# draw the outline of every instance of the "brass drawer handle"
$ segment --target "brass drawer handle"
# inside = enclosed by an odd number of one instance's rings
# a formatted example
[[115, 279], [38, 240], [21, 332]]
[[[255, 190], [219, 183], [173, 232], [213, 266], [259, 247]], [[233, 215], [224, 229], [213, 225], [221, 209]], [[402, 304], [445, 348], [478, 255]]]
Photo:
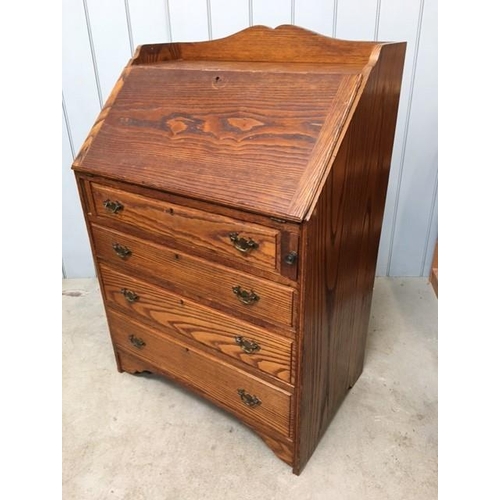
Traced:
[[251, 305], [257, 302], [260, 298], [260, 297], [251, 290], [250, 292], [243, 290], [242, 290], [240, 286], [236, 286], [232, 288], [233, 292], [242, 303], [246, 305]]
[[253, 407], [259, 406], [261, 404], [261, 400], [256, 396], [253, 396], [249, 394], [243, 389], [238, 389], [237, 391], [242, 401], [246, 406]]
[[132, 253], [126, 246], [123, 246], [118, 243], [113, 243], [112, 247], [115, 252], [120, 258], [125, 259], [129, 257]]
[[242, 237], [238, 237], [239, 233], [235, 232], [231, 232], [228, 236], [233, 244], [234, 248], [243, 253], [249, 253], [250, 251], [258, 248], [259, 244], [253, 241], [251, 238], [248, 240]]
[[136, 336], [132, 334], [128, 336], [130, 343], [135, 347], [139, 349], [141, 349], [145, 347], [146, 345], [145, 341], [144, 341], [140, 338], [136, 337]]
[[259, 344], [252, 340], [245, 339], [244, 337], [240, 336], [236, 336], [234, 339], [236, 344], [240, 346], [243, 351], [248, 354], [252, 354], [259, 351], [261, 349], [260, 348]]
[[105, 209], [113, 214], [115, 214], [122, 210], [123, 210], [124, 206], [118, 201], [112, 201], [108, 199], [103, 202]]
[[131, 290], [124, 288], [123, 287], [120, 291], [124, 296], [127, 301], [131, 303], [136, 302], [139, 298], [139, 297], [136, 293]]

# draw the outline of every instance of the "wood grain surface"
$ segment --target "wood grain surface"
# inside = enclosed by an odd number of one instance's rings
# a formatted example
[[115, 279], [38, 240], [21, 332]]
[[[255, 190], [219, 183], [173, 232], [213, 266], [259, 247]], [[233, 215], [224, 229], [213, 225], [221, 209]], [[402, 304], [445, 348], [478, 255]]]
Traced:
[[[157, 44], [140, 47], [125, 70], [74, 163], [119, 369], [131, 372], [148, 370], [170, 377], [242, 419], [263, 438], [270, 448], [300, 475], [345, 396], [362, 372], [379, 240], [391, 157], [406, 44], [333, 40], [290, 25], [272, 29], [256, 26], [227, 38], [210, 42]], [[259, 250], [244, 256], [237, 254], [226, 237], [232, 230], [259, 243]], [[258, 343], [261, 349], [250, 355], [234, 342], [239, 335]], [[239, 286], [244, 293], [254, 292], [260, 299], [249, 306], [240, 302], [232, 290]], [[258, 397], [262, 403], [252, 408], [244, 405], [237, 389]], [[106, 199], [121, 202], [124, 208], [114, 214], [103, 209]], [[132, 252], [121, 259], [112, 248], [118, 243]], [[126, 301], [124, 288], [137, 296], [133, 302]]]
[[[161, 189], [256, 212], [281, 216], [298, 221], [305, 210], [297, 196], [297, 187], [304, 176], [319, 175], [324, 167], [321, 161], [311, 162], [310, 158], [329, 112], [336, 116], [331, 121], [336, 131], [342, 130], [344, 111], [356, 94], [358, 83], [356, 75], [332, 73], [328, 71], [312, 73], [275, 73], [216, 70], [195, 71], [156, 66], [133, 66], [97, 134], [93, 140], [79, 169], [127, 182], [142, 183]], [[330, 142], [339, 135], [336, 133], [324, 136]], [[293, 200], [293, 212], [288, 212]]]
[[222, 39], [205, 42], [193, 42], [144, 45], [137, 49], [132, 62], [133, 65], [153, 64], [173, 60], [215, 61], [249, 61], [291, 63], [311, 63], [351, 65], [359, 65], [364, 66], [376, 61], [376, 51], [377, 43], [333, 39], [293, 25], [281, 25], [274, 29], [264, 26], [254, 26]]
[[290, 222], [274, 216], [263, 215], [233, 208], [210, 202], [189, 197], [177, 195], [164, 190], [159, 190], [148, 186], [144, 184], [130, 184], [99, 176], [77, 172], [75, 175], [80, 182], [86, 185], [88, 201], [84, 207], [85, 212], [89, 215], [95, 214], [96, 210], [92, 201], [92, 184], [97, 183], [100, 185], [114, 188], [143, 196], [194, 209], [224, 216], [241, 221], [245, 221], [251, 223], [283, 231], [291, 232], [298, 235], [300, 231], [300, 224], [295, 222]]
[[[291, 373], [293, 346], [293, 341], [258, 328], [247, 322], [241, 321], [161, 288], [118, 272], [102, 264], [100, 270], [104, 288], [103, 293], [108, 305], [118, 307], [133, 317], [151, 322], [156, 328], [178, 338], [192, 340], [236, 360], [256, 368], [286, 382], [291, 382]], [[242, 337], [247, 341], [258, 343], [259, 351], [247, 353], [234, 341], [238, 337]], [[134, 302], [128, 301], [122, 291], [123, 289], [133, 292], [137, 297]]]
[[[253, 430], [279, 458], [291, 466], [293, 466], [294, 448], [294, 442], [293, 438], [282, 435], [273, 429], [258, 421], [250, 419], [242, 419], [241, 421]], [[174, 377], [165, 368], [158, 365], [154, 365], [149, 361], [127, 351], [117, 349], [116, 355], [118, 370], [134, 374], [145, 372], [158, 374], [177, 381], [184, 385], [188, 385], [185, 381], [178, 380]], [[205, 397], [203, 390], [199, 389], [195, 386], [189, 385], [189, 389], [196, 394]], [[208, 399], [208, 402], [212, 403], [221, 408], [228, 409], [225, 405], [216, 400]]]
[[[297, 278], [298, 260], [291, 264], [286, 263], [285, 257], [292, 252], [298, 253], [298, 243], [300, 228], [300, 224], [287, 222], [282, 219], [255, 214], [243, 211], [237, 211], [231, 208], [152, 189], [142, 186], [127, 184], [86, 174], [76, 173], [80, 194], [80, 199], [86, 215], [86, 222], [106, 226], [116, 230], [129, 233], [140, 238], [145, 238], [159, 244], [165, 244], [172, 248], [203, 258], [209, 257], [210, 260], [221, 265], [229, 265], [235, 269], [290, 286], [297, 288]], [[162, 202], [176, 206], [183, 207], [208, 214], [207, 217], [219, 215], [242, 224], [246, 227], [255, 227], [269, 229], [277, 234], [276, 258], [277, 264], [277, 270], [270, 267], [253, 265], [251, 260], [241, 258], [228, 261], [228, 254], [221, 252], [212, 252], [208, 254], [208, 249], [200, 246], [194, 246], [184, 239], [173, 239], [157, 231], [146, 231], [135, 225], [123, 225], [118, 218], [112, 217], [103, 218], [99, 216], [93, 193], [94, 184]]]
[[[193, 256], [116, 231], [93, 224], [92, 231], [98, 258], [121, 268], [128, 274], [138, 274], [161, 282], [175, 291], [193, 299], [236, 315], [252, 320], [259, 318], [268, 322], [290, 327], [294, 326], [294, 301], [295, 291], [289, 287], [230, 269]], [[241, 303], [232, 289], [238, 286], [248, 293], [253, 292], [259, 297], [258, 301], [249, 305]], [[131, 250], [130, 258], [123, 259], [116, 254], [112, 246], [117, 243]]]
[[[126, 224], [145, 231], [150, 235], [158, 234], [170, 241], [188, 248], [195, 246], [211, 257], [215, 254], [222, 255], [237, 261], [245, 260], [250, 265], [276, 270], [279, 255], [280, 231], [256, 225], [215, 214], [190, 208], [180, 205], [166, 202], [101, 185], [92, 182], [92, 189], [97, 217], [109, 220]], [[231, 233], [237, 233], [237, 237], [256, 243], [258, 247], [245, 253], [238, 250], [230, 238]], [[107, 200], [120, 202], [122, 208], [115, 213], [106, 209], [104, 204]]]
[[380, 235], [397, 111], [405, 44], [394, 44], [383, 48], [381, 58], [371, 75], [317, 204], [310, 220], [304, 224], [302, 238], [302, 281], [299, 350], [301, 357], [298, 375], [298, 401], [297, 444], [294, 471], [300, 473], [326, 430], [346, 394], [362, 372], [379, 240]]
[[[221, 403], [230, 411], [244, 420], [256, 421], [287, 437], [290, 432], [290, 414], [292, 395], [257, 378], [209, 356], [193, 347], [185, 345], [142, 324], [108, 310], [108, 319], [112, 338], [118, 347], [150, 362], [155, 366], [161, 367], [174, 378], [202, 391], [207, 398]], [[237, 390], [242, 389], [252, 396], [256, 396], [261, 402], [258, 406], [250, 407], [244, 404]], [[130, 335], [145, 345], [139, 348], [130, 341]]]

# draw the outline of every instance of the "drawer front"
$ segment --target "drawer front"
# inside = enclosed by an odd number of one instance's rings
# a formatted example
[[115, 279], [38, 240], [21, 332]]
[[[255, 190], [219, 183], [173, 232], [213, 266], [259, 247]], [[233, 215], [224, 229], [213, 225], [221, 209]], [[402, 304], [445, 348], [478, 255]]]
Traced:
[[100, 270], [104, 288], [103, 292], [107, 303], [127, 309], [128, 313], [139, 319], [146, 319], [152, 321], [172, 335], [187, 338], [258, 369], [286, 382], [291, 382], [292, 349], [293, 343], [290, 339], [271, 334], [265, 331], [187, 299], [158, 287], [115, 271], [102, 264]]
[[280, 231], [262, 226], [236, 220], [228, 217], [210, 213], [154, 199], [98, 184], [92, 182], [92, 190], [97, 216], [122, 222], [163, 237], [189, 248], [195, 246], [210, 254], [223, 255], [237, 261], [243, 260], [255, 266], [275, 271], [279, 262]]
[[115, 345], [144, 359], [150, 361], [152, 365], [166, 371], [174, 377], [200, 390], [212, 400], [219, 402], [245, 420], [251, 423], [258, 422], [286, 436], [290, 435], [291, 394], [209, 356], [159, 333], [141, 324], [130, 320], [112, 311], [107, 311], [112, 339]]
[[186, 294], [206, 302], [210, 305], [218, 306], [232, 314], [239, 313], [251, 319], [258, 318], [271, 322], [289, 326], [293, 326], [293, 312], [294, 292], [293, 288], [230, 269], [177, 251], [113, 230], [93, 225], [92, 229], [97, 257], [118, 265], [130, 274], [143, 272], [169, 283], [178, 293]]

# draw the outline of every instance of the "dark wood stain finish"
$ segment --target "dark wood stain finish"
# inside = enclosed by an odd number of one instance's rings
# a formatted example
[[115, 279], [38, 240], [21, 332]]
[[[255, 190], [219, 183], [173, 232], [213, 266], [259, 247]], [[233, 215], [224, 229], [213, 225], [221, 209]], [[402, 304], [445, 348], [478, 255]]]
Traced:
[[208, 42], [194, 42], [145, 45], [137, 49], [132, 61], [132, 65], [154, 64], [178, 60], [194, 61], [249, 62], [288, 63], [309, 63], [335, 65], [343, 66], [348, 65], [364, 66], [370, 63], [374, 47], [382, 45], [369, 42], [363, 42], [339, 40], [332, 39], [291, 25], [283, 25], [273, 29], [263, 26], [255, 26], [225, 38]]
[[[142, 324], [124, 317], [112, 310], [108, 310], [108, 319], [113, 340], [119, 349], [149, 361], [155, 366], [162, 368], [173, 377], [194, 386], [208, 397], [220, 403], [241, 418], [267, 426], [286, 437], [290, 434], [290, 416], [292, 395], [280, 389], [223, 362], [213, 363], [212, 358], [196, 348], [189, 347]], [[248, 393], [257, 396], [262, 403], [252, 408], [243, 403], [237, 389], [243, 389]]]
[[[79, 179], [82, 203], [85, 208], [86, 221], [120, 231], [126, 229], [128, 234], [189, 253], [191, 255], [209, 259], [222, 265], [226, 265], [229, 258], [234, 258], [230, 267], [258, 276], [297, 288], [297, 262], [291, 266], [284, 262], [284, 257], [291, 252], [298, 252], [300, 225], [281, 220], [233, 210], [229, 208], [198, 201], [139, 186], [117, 182], [112, 180], [79, 174]], [[124, 210], [113, 214], [103, 211], [103, 193], [117, 192], [137, 195], [143, 205], [131, 207], [133, 214], [124, 217]], [[242, 237], [251, 237], [257, 235], [259, 244], [264, 243], [264, 252], [261, 248], [259, 256], [255, 250], [246, 255], [236, 251], [232, 245], [229, 250], [226, 230], [233, 229]], [[164, 213], [156, 219], [159, 206], [165, 206], [169, 214], [171, 208], [182, 207], [181, 212], [177, 212], [176, 222], [170, 225], [165, 223]], [[201, 212], [206, 217], [202, 225], [194, 223], [196, 218], [200, 222]], [[194, 237], [189, 238], [188, 225], [195, 229]], [[270, 256], [274, 251], [275, 268], [270, 265]], [[275, 239], [276, 250], [270, 250], [272, 237]], [[218, 252], [215, 247], [224, 248]]]
[[[405, 49], [405, 43], [350, 42], [328, 38], [293, 26], [270, 29], [258, 25], [224, 39], [207, 42], [158, 44], [140, 46], [124, 71], [73, 164], [107, 314], [118, 370], [133, 373], [150, 370], [170, 378], [235, 415], [252, 428], [297, 475], [302, 471], [348, 391], [362, 372], [375, 269], [392, 149]], [[236, 232], [243, 246], [251, 239], [259, 245], [244, 253], [235, 247], [229, 235]], [[252, 291], [260, 297], [252, 304], [242, 304], [232, 289], [238, 286], [246, 301]]]
[[[92, 231], [94, 237], [97, 258], [112, 265], [120, 267], [123, 271], [147, 277], [203, 303], [253, 319], [257, 317], [264, 321], [294, 328], [294, 302], [295, 290], [286, 286], [226, 268], [181, 252], [134, 237], [125, 233], [94, 225]], [[243, 291], [255, 293], [259, 298], [256, 302], [248, 304], [242, 303], [233, 291], [233, 287], [240, 287]], [[117, 244], [131, 252], [125, 259], [119, 256], [113, 248]]]
[[[292, 340], [273, 334], [268, 331], [257, 328], [250, 323], [243, 323], [238, 319], [220, 313], [213, 309], [149, 283], [118, 272], [105, 265], [101, 265], [101, 274], [104, 285], [103, 293], [108, 306], [117, 307], [133, 318], [144, 320], [178, 338], [192, 340], [256, 368], [286, 382], [291, 382], [292, 355], [293, 345]], [[242, 337], [259, 345], [259, 351], [247, 353], [234, 340], [238, 337]], [[131, 291], [138, 297], [132, 302], [126, 299], [123, 290]]]
[[[330, 108], [335, 111], [344, 109], [344, 103], [352, 100], [357, 88], [357, 76], [332, 73], [277, 73], [270, 80], [268, 73], [254, 72], [188, 71], [154, 66], [132, 68], [86, 155], [86, 171], [133, 183], [145, 183], [156, 188], [250, 210], [257, 210], [272, 215], [281, 215], [291, 220], [300, 220], [307, 200], [295, 199], [297, 185], [304, 175], [316, 176], [321, 164], [311, 164], [311, 170], [307, 167]], [[343, 124], [336, 116], [331, 122], [338, 134]], [[242, 106], [242, 95], [253, 107]], [[279, 179], [281, 188], [278, 194], [273, 188]], [[218, 77], [224, 84], [214, 85]]]
[[[157, 234], [169, 243], [174, 242], [186, 248], [197, 247], [211, 258], [213, 254], [222, 254], [237, 261], [245, 260], [251, 265], [276, 270], [279, 257], [280, 231], [269, 228], [239, 221], [208, 212], [189, 208], [176, 204], [153, 200], [150, 198], [97, 184], [92, 187], [97, 218], [103, 218], [124, 223], [154, 235]], [[240, 237], [259, 245], [247, 253], [240, 252], [232, 242], [230, 235], [235, 233]], [[119, 210], [114, 212], [105, 208], [106, 201], [119, 202], [121, 206]]]
[[[169, 370], [159, 364], [154, 364], [150, 361], [126, 350], [117, 350], [116, 353], [118, 371], [132, 374], [146, 372], [155, 372], [175, 381], [187, 387], [193, 392], [219, 407], [231, 411], [219, 400], [209, 396], [202, 389], [182, 378], [178, 378]], [[258, 420], [252, 418], [242, 419], [245, 424], [254, 430], [277, 456], [289, 465], [293, 467], [294, 455], [294, 440], [276, 431], [272, 428], [261, 424]], [[293, 429], [293, 415], [291, 415], [290, 429]], [[234, 410], [235, 415], [241, 418], [241, 414]]]
[[404, 44], [394, 44], [383, 48], [379, 63], [370, 78], [356, 110], [310, 220], [302, 226], [302, 271], [303, 291], [301, 303], [301, 336], [299, 350], [302, 356], [299, 374], [298, 446], [294, 471], [299, 473], [313, 452], [345, 396], [362, 372], [377, 255], [385, 201], [399, 97], [402, 68], [405, 48]]

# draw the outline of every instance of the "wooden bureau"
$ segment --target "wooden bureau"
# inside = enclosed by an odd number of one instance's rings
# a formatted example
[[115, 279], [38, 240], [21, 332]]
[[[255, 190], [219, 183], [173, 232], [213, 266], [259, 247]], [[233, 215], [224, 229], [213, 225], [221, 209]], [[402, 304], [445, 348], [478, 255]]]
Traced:
[[146, 45], [139, 47], [124, 71], [73, 164], [99, 278], [118, 369], [130, 373], [150, 371], [173, 379], [233, 414], [262, 437], [269, 447], [299, 475], [345, 396], [362, 371], [377, 256], [398, 105], [405, 44], [338, 41], [290, 25], [272, 29], [256, 26], [224, 39], [207, 42]]

